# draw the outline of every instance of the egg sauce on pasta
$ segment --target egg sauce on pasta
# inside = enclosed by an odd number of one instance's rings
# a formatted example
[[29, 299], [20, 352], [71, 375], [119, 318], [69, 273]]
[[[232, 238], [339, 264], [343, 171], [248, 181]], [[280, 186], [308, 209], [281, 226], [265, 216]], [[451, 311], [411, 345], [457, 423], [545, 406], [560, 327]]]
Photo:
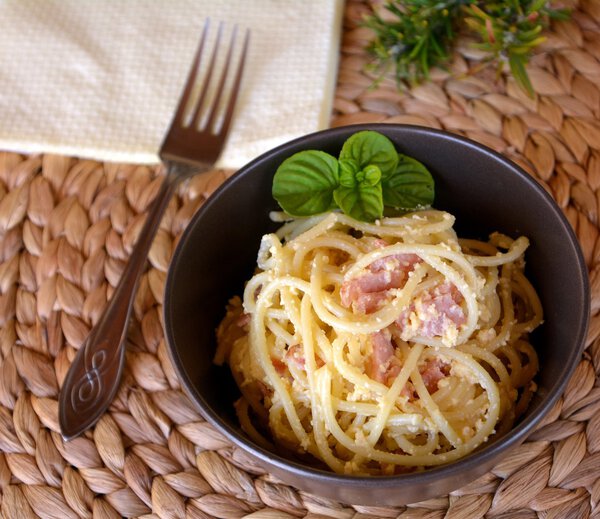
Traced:
[[495, 232], [487, 242], [459, 239], [453, 229], [454, 216], [442, 211], [426, 210], [365, 224], [338, 212], [288, 221], [282, 212], [271, 216], [283, 224], [277, 233], [264, 235], [258, 255], [258, 270], [246, 285], [242, 300], [234, 296], [217, 334], [216, 364], [228, 363], [243, 396], [235, 405], [243, 429], [259, 444], [311, 455], [337, 473], [385, 475], [406, 472], [450, 462], [468, 454], [495, 434], [505, 433], [525, 410], [536, 388], [533, 378], [538, 369], [537, 356], [527, 337], [542, 321], [542, 308], [536, 292], [524, 274], [524, 254], [529, 244], [527, 237], [512, 238]]

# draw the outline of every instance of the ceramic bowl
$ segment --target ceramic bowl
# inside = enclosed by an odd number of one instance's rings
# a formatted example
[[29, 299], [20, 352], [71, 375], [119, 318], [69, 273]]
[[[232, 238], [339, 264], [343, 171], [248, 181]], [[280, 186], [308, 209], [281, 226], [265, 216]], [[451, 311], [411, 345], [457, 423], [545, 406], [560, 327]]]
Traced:
[[[370, 505], [400, 505], [442, 495], [469, 482], [487, 471], [504, 458], [510, 449], [521, 443], [549, 411], [564, 389], [581, 356], [589, 318], [589, 288], [587, 271], [575, 234], [554, 201], [534, 179], [513, 163], [492, 150], [462, 137], [428, 128], [383, 124], [340, 127], [304, 136], [267, 152], [244, 167], [221, 186], [192, 218], [177, 247], [168, 273], [164, 305], [164, 322], [169, 352], [183, 387], [208, 421], [234, 443], [252, 456], [259, 465], [285, 482], [306, 491], [347, 503]], [[456, 216], [456, 228], [459, 236], [485, 239], [493, 231], [530, 237], [531, 245], [526, 254], [528, 277], [537, 289], [545, 311], [545, 322], [535, 334], [534, 343], [540, 358], [539, 389], [526, 414], [509, 433], [486, 444], [461, 460], [417, 473], [385, 477], [363, 477], [339, 475], [300, 464], [263, 449], [248, 438], [238, 424], [233, 405], [239, 394], [228, 368], [215, 366], [212, 361], [216, 346], [215, 329], [224, 315], [226, 303], [231, 296], [242, 293], [244, 282], [252, 276], [261, 235], [275, 228], [267, 214], [278, 207], [271, 196], [272, 178], [279, 164], [293, 153], [307, 149], [319, 149], [337, 155], [344, 141], [353, 133], [365, 129], [376, 130], [388, 136], [399, 151], [422, 161], [433, 174], [436, 184], [435, 208], [448, 211]]]

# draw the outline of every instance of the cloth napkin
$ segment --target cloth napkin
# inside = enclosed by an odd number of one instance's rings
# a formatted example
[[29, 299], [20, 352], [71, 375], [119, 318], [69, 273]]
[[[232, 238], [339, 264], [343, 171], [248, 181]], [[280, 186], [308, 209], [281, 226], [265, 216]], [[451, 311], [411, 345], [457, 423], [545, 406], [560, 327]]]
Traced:
[[221, 21], [226, 22], [225, 31], [236, 24], [251, 31], [249, 54], [232, 129], [218, 166], [225, 168], [238, 168], [268, 149], [296, 137], [328, 126], [333, 97], [339, 51], [343, 0], [103, 0], [0, 0], [0, 150], [30, 153], [46, 152], [119, 162], [158, 163], [157, 153], [176, 106], [206, 19], [211, 18], [212, 36]]

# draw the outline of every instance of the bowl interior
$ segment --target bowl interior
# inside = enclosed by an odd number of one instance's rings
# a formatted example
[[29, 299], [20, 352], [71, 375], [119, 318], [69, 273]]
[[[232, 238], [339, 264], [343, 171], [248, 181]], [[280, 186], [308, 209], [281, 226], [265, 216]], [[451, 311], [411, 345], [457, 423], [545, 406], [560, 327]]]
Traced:
[[[284, 145], [260, 157], [241, 170], [214, 194], [193, 218], [179, 244], [168, 275], [165, 299], [165, 327], [172, 359], [185, 387], [210, 421], [240, 444], [245, 441], [236, 419], [232, 404], [239, 394], [227, 367], [219, 368], [212, 363], [215, 346], [215, 328], [223, 317], [227, 300], [235, 294], [241, 294], [244, 282], [251, 277], [261, 236], [275, 227], [268, 217], [269, 210], [278, 209], [271, 195], [272, 176], [283, 159], [302, 149], [321, 149], [336, 155], [347, 137], [361, 129], [374, 129], [387, 135], [399, 150], [423, 162], [433, 174], [436, 184], [435, 208], [448, 211], [457, 217], [456, 227], [460, 237], [486, 238], [492, 231], [499, 231], [515, 237], [522, 234], [530, 238], [532, 244], [526, 254], [528, 276], [538, 291], [545, 311], [545, 323], [537, 333], [534, 342], [540, 358], [541, 368], [537, 379], [539, 390], [526, 415], [509, 438], [486, 446], [477, 453], [451, 465], [477, 463], [477, 456], [496, 456], [501, 443], [519, 443], [551, 406], [563, 389], [579, 358], [586, 331], [589, 309], [587, 274], [575, 236], [554, 202], [540, 186], [515, 165], [488, 149], [459, 137], [429, 129], [394, 125], [369, 125], [344, 127], [317, 133]], [[248, 441], [254, 454], [267, 455]]]

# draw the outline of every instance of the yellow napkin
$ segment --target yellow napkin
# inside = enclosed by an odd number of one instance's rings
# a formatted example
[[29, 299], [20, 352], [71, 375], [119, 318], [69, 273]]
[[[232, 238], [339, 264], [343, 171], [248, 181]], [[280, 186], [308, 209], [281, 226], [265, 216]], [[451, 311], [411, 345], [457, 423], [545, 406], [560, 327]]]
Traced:
[[153, 163], [158, 161], [157, 152], [176, 105], [206, 18], [211, 18], [213, 29], [222, 21], [251, 29], [251, 43], [243, 85], [229, 139], [218, 166], [236, 169], [266, 150], [300, 135], [328, 127], [337, 68], [343, 0], [171, 0], [167, 1], [129, 0], [84, 1], [80, 0], [0, 0], [0, 150], [26, 152], [47, 152], [120, 162]]

